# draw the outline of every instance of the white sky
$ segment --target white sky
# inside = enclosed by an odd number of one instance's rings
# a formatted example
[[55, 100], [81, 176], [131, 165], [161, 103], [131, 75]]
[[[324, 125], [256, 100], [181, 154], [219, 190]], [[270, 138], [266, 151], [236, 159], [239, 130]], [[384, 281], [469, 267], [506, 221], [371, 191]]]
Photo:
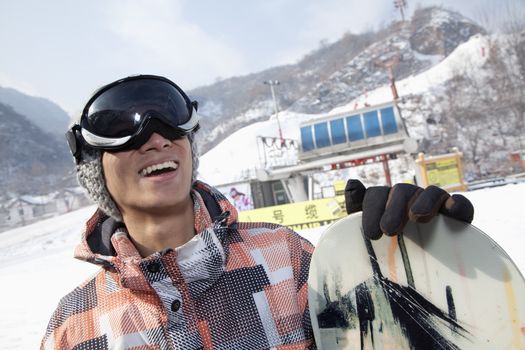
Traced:
[[[15, 88], [29, 94], [49, 98], [71, 113], [76, 113], [94, 89], [106, 83], [131, 74], [146, 73], [166, 75], [187, 89], [213, 83], [219, 77], [225, 78], [255, 72], [277, 65], [295, 62], [305, 54], [318, 47], [322, 39], [333, 42], [349, 31], [356, 32], [377, 27], [399, 17], [393, 6], [393, 0], [254, 0], [250, 1], [242, 0], [82, 0], [0, 0], [0, 86]], [[502, 0], [408, 0], [410, 12], [416, 7], [417, 3], [442, 5], [455, 9], [472, 18], [479, 18], [482, 13], [492, 14], [500, 11]], [[508, 0], [524, 8], [525, 0]]]

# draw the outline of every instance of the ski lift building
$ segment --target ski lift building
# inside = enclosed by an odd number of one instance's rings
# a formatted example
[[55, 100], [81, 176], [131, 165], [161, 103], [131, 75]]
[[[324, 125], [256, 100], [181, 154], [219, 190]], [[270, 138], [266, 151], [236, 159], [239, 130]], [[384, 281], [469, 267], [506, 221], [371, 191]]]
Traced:
[[[322, 171], [328, 167], [334, 170], [364, 164], [368, 162], [383, 162], [386, 184], [391, 182], [388, 161], [395, 158], [398, 154], [415, 152], [417, 148], [417, 142], [409, 137], [398, 109], [394, 102], [389, 102], [357, 110], [332, 113], [320, 118], [311, 119], [300, 124], [300, 139], [297, 156], [298, 160], [295, 164], [285, 166], [256, 168], [257, 184], [265, 186], [281, 183], [281, 187], [286, 193], [289, 202], [296, 202], [308, 200], [313, 198], [313, 187], [312, 172]], [[276, 204], [266, 200], [254, 201], [256, 208]], [[252, 185], [252, 193], [255, 197], [260, 191]], [[265, 205], [258, 205], [259, 201]]]
[[302, 123], [300, 129], [301, 145], [299, 155], [300, 161], [305, 161], [345, 154], [351, 151], [356, 153], [382, 149], [381, 153], [394, 153], [402, 151], [404, 143], [408, 137], [402, 120], [393, 102], [354, 111], [331, 114], [323, 118]]

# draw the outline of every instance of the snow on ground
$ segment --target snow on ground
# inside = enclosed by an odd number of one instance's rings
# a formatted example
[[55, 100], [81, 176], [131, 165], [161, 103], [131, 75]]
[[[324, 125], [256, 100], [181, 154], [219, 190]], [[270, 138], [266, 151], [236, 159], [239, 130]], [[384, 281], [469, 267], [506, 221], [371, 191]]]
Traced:
[[0, 281], [2, 281], [2, 289], [0, 301], [0, 343], [2, 349], [37, 349], [48, 321], [60, 298], [97, 270], [96, 266], [73, 259], [73, 249], [80, 239], [80, 231], [83, 226], [83, 222], [94, 212], [94, 207], [90, 207], [13, 230], [0, 233]]
[[[49, 319], [61, 297], [98, 270], [96, 266], [73, 259], [73, 249], [79, 240], [84, 221], [95, 211], [93, 206], [20, 228], [0, 233], [0, 279], [3, 283], [0, 301], [0, 343], [3, 350], [37, 349]], [[525, 255], [523, 251], [525, 243], [523, 208], [522, 202], [525, 197], [525, 183], [510, 185], [464, 193], [474, 204], [476, 212], [474, 224], [486, 232], [504, 248], [521, 270], [525, 272]], [[326, 227], [299, 232], [305, 237], [315, 244]]]

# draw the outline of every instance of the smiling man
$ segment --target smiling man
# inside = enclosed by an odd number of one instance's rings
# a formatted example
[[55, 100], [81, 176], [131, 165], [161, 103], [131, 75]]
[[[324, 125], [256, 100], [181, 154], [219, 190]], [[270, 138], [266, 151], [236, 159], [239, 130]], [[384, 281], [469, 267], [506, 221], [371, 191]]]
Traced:
[[78, 124], [73, 125], [66, 135], [76, 162], [79, 181], [100, 208], [87, 223], [76, 257], [100, 265], [101, 271], [62, 299], [50, 322], [41, 347], [45, 349], [212, 349], [259, 349], [276, 348], [301, 349], [313, 346], [307, 303], [307, 277], [309, 262], [313, 248], [309, 243], [287, 228], [271, 224], [238, 223], [236, 210], [219, 191], [195, 179], [198, 160], [193, 136], [199, 125], [197, 105], [175, 84], [164, 77], [143, 75], [122, 79], [99, 89], [87, 103]]
[[[75, 253], [77, 258], [102, 266], [100, 271], [62, 299], [53, 315], [41, 344], [41, 349], [298, 349], [315, 348], [309, 316], [306, 285], [313, 246], [290, 229], [275, 224], [237, 222], [237, 210], [220, 192], [196, 179], [198, 158], [193, 135], [199, 128], [197, 105], [172, 81], [160, 76], [142, 75], [122, 79], [100, 88], [88, 101], [79, 120], [67, 133], [69, 145], [76, 162], [78, 180], [99, 208], [86, 224], [82, 240]], [[427, 220], [441, 209], [449, 214], [460, 208], [459, 213], [469, 213], [470, 203], [436, 188], [423, 190], [415, 186], [378, 187], [367, 190], [358, 182], [350, 180], [346, 189], [355, 195], [348, 197], [347, 206], [364, 212], [366, 234], [376, 239], [384, 232], [394, 234], [403, 228], [410, 213]]]

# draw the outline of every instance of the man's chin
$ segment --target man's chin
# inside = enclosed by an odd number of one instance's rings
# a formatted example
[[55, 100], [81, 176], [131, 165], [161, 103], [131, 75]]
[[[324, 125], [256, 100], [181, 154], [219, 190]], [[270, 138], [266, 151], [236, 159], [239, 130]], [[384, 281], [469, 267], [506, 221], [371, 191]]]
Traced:
[[134, 211], [141, 212], [147, 215], [173, 215], [179, 213], [184, 208], [188, 206], [193, 207], [193, 203], [190, 196], [183, 199], [178, 200], [172, 197], [168, 199], [166, 193], [160, 198], [154, 198], [142, 201], [137, 205], [135, 206]]

